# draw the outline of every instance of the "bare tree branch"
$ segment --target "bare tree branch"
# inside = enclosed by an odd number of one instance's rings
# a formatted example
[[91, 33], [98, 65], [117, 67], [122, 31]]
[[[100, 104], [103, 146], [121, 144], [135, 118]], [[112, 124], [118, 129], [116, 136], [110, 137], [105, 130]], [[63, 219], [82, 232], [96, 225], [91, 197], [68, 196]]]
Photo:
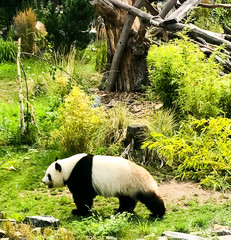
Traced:
[[163, 7], [159, 15], [160, 15], [160, 17], [164, 19], [166, 16], [176, 4], [177, 2], [177, 0], [169, 0]]
[[200, 0], [188, 0], [186, 1], [175, 11], [171, 14], [170, 15], [166, 20], [176, 19], [177, 22], [179, 22], [190, 12], [202, 1]]
[[[118, 0], [104, 0], [104, 1], [108, 1], [116, 6], [125, 10], [131, 13], [148, 21], [153, 25], [159, 27], [161, 27], [167, 30], [172, 31], [180, 31], [184, 29], [188, 32], [189, 36], [194, 37], [192, 38], [199, 37], [200, 37], [204, 39], [208, 42], [213, 44], [220, 45], [224, 44], [226, 49], [230, 51], [231, 51], [231, 42], [226, 40], [220, 36], [213, 32], [201, 29], [192, 24], [188, 25], [180, 23], [171, 23], [171, 21], [166, 21], [162, 19], [158, 16], [153, 16], [143, 11], [125, 3]], [[97, 1], [101, 1], [103, 0], [94, 0]]]
[[201, 7], [208, 8], [231, 8], [231, 4], [206, 4], [202, 3], [198, 5]]

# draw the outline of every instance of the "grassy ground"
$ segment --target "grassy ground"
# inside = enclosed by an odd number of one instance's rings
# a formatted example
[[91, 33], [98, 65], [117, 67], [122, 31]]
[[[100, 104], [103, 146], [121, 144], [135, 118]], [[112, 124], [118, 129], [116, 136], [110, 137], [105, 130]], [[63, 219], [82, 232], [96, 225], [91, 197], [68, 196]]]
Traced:
[[[36, 145], [16, 145], [20, 142], [17, 140], [19, 121], [18, 93], [15, 80], [17, 76], [16, 65], [11, 63], [0, 64], [0, 211], [8, 218], [12, 218], [16, 219], [18, 224], [14, 226], [7, 223], [0, 226], [7, 231], [7, 236], [11, 239], [19, 239], [15, 234], [19, 230], [22, 235], [28, 239], [104, 239], [107, 237], [113, 239], [113, 237], [120, 239], [136, 239], [140, 238], [151, 239], [156, 239], [164, 231], [197, 232], [208, 239], [213, 237], [212, 228], [215, 223], [231, 226], [231, 203], [228, 199], [224, 204], [217, 205], [216, 202], [200, 205], [197, 201], [191, 200], [180, 203], [166, 202], [167, 212], [163, 219], [153, 219], [149, 217], [150, 212], [142, 204], [138, 204], [135, 210], [136, 214], [132, 215], [127, 214], [115, 215], [114, 209], [118, 207], [118, 200], [114, 198], [106, 199], [98, 196], [95, 200], [91, 216], [84, 218], [73, 216], [70, 211], [75, 207], [73, 201], [72, 196], [66, 188], [48, 190], [47, 188], [41, 181], [48, 165], [53, 162], [56, 156], [60, 158], [68, 155], [58, 150], [47, 150]], [[48, 78], [49, 67], [40, 63], [25, 61], [25, 67], [30, 84], [30, 90], [34, 93], [29, 97], [35, 112], [36, 119], [40, 129], [43, 133], [43, 138], [48, 135], [56, 116], [57, 108], [60, 104], [60, 97], [51, 95], [50, 86], [45, 86], [43, 79]], [[48, 228], [36, 231], [22, 224], [24, 217], [35, 215], [51, 215], [61, 220], [60, 228], [56, 229]], [[73, 73], [78, 80], [87, 88], [94, 87], [99, 79], [98, 75], [91, 66], [85, 66], [77, 65]], [[150, 168], [149, 170], [160, 179], [162, 174]], [[63, 76], [57, 73], [57, 77], [61, 81]], [[49, 84], [52, 85], [52, 80], [51, 78]], [[85, 79], [91, 79], [91, 83]]]
[[[69, 191], [65, 188], [48, 190], [41, 181], [47, 167], [56, 157], [64, 157], [62, 153], [52, 150], [48, 151], [30, 148], [24, 146], [19, 148], [1, 147], [0, 152], [1, 161], [0, 162], [0, 197], [0, 210], [9, 218], [15, 218], [20, 224], [26, 216], [41, 215], [51, 215], [59, 219], [61, 223], [59, 230], [50, 230], [51, 235], [69, 233], [68, 237], [73, 236], [77, 239], [88, 239], [93, 237], [96, 239], [105, 239], [106, 236], [113, 236], [122, 239], [135, 239], [150, 235], [147, 239], [154, 239], [164, 231], [168, 230], [184, 232], [188, 233], [193, 232], [197, 232], [208, 239], [213, 236], [211, 229], [215, 223], [223, 225], [231, 225], [231, 202], [229, 201], [220, 205], [213, 203], [199, 205], [197, 201], [191, 200], [187, 202], [182, 201], [182, 204], [167, 203], [167, 215], [162, 219], [153, 219], [149, 217], [150, 212], [142, 204], [138, 204], [135, 210], [136, 215], [128, 215], [124, 214], [115, 216], [114, 209], [118, 207], [118, 201], [114, 198], [110, 198], [96, 197], [92, 212], [92, 216], [86, 218], [76, 217], [71, 214], [71, 210], [75, 207]], [[65, 233], [59, 233], [61, 227], [66, 228]], [[30, 239], [38, 239], [31, 232]], [[45, 236], [41, 233], [41, 238]]]

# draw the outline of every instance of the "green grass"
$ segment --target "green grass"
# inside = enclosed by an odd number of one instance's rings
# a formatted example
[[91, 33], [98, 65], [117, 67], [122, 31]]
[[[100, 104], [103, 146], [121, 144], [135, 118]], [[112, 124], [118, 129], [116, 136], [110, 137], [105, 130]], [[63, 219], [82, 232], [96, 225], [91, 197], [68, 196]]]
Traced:
[[[94, 202], [91, 216], [85, 218], [73, 216], [70, 211], [75, 207], [72, 197], [66, 188], [56, 189], [48, 189], [41, 181], [47, 167], [56, 157], [63, 158], [64, 154], [58, 151], [48, 151], [26, 147], [25, 146], [20, 148], [0, 147], [0, 154], [1, 158], [0, 163], [0, 211], [4, 212], [8, 218], [15, 218], [20, 224], [26, 216], [39, 215], [51, 215], [61, 220], [61, 224], [59, 230], [51, 230], [52, 234], [57, 233], [63, 226], [76, 239], [87, 239], [91, 238], [100, 239], [105, 239], [106, 236], [112, 236], [121, 239], [135, 239], [150, 235], [150, 239], [157, 239], [152, 235], [160, 236], [163, 231], [178, 231], [187, 233], [194, 232], [198, 232], [208, 240], [213, 234], [207, 229], [211, 229], [215, 223], [231, 226], [231, 201], [218, 205], [212, 203], [200, 205], [197, 201], [183, 202], [181, 204], [167, 203], [167, 213], [163, 219], [154, 219], [149, 217], [150, 212], [139, 202], [135, 210], [135, 215], [124, 214], [120, 215], [115, 215], [114, 209], [118, 207], [118, 200], [115, 198], [109, 198], [97, 197]], [[12, 165], [15, 170], [10, 170]]]
[[[225, 204], [217, 205], [214, 201], [200, 206], [197, 201], [184, 201], [180, 203], [167, 203], [167, 213], [163, 219], [154, 219], [149, 217], [150, 213], [144, 205], [138, 203], [134, 215], [125, 214], [115, 215], [114, 209], [118, 208], [118, 199], [97, 197], [94, 202], [91, 216], [85, 218], [73, 216], [70, 211], [75, 207], [72, 197], [67, 188], [53, 189], [48, 189], [41, 181], [49, 164], [57, 157], [62, 158], [68, 155], [53, 145], [54, 150], [48, 149], [44, 139], [48, 141], [50, 132], [57, 126], [54, 125], [58, 108], [63, 101], [64, 95], [60, 93], [59, 84], [65, 83], [66, 77], [59, 69], [55, 71], [55, 76], [59, 82], [55, 85], [49, 71], [51, 70], [50, 66], [39, 61], [31, 60], [23, 60], [24, 68], [28, 78], [30, 93], [30, 102], [33, 107], [35, 119], [42, 134], [38, 135], [37, 129], [32, 129], [32, 136], [37, 139], [29, 145], [22, 145], [19, 133], [19, 116], [18, 93], [15, 81], [17, 74], [16, 64], [10, 63], [0, 64], [0, 165], [0, 210], [9, 218], [15, 218], [19, 223], [15, 226], [0, 226], [6, 230], [11, 239], [16, 239], [10, 230], [19, 231], [28, 239], [104, 239], [108, 236], [120, 239], [136, 239], [140, 238], [155, 239], [164, 231], [178, 231], [187, 233], [198, 232], [207, 239], [213, 236], [210, 230], [215, 223], [231, 226], [231, 202], [227, 200]], [[61, 220], [59, 229], [46, 228], [37, 235], [22, 225], [23, 218], [34, 215], [51, 215]], [[97, 86], [100, 76], [94, 69], [94, 65], [77, 62], [72, 73], [77, 80], [86, 89]], [[174, 129], [173, 117], [166, 116], [170, 121], [153, 120], [155, 130], [168, 132], [171, 136]], [[157, 178], [170, 178], [165, 168], [165, 174], [158, 173]], [[149, 172], [157, 173], [157, 170], [149, 166]], [[113, 124], [118, 116], [112, 116]], [[71, 89], [67, 89], [63, 93], [65, 94]], [[111, 147], [105, 147], [104, 152]], [[119, 127], [115, 127], [114, 134]], [[124, 123], [124, 118], [120, 121]], [[115, 126], [111, 123], [110, 127]]]

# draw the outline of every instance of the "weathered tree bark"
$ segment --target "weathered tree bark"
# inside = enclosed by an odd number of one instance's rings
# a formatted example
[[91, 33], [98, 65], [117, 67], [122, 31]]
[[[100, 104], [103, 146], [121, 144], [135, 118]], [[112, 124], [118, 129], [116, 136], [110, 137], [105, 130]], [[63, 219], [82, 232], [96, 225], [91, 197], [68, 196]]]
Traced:
[[170, 15], [166, 20], [176, 19], [176, 22], [179, 22], [190, 12], [202, 1], [200, 0], [188, 0], [186, 1], [175, 11], [171, 14]]
[[159, 16], [160, 14], [160, 17], [164, 19], [166, 16], [176, 4], [177, 2], [177, 0], [170, 0], [163, 6], [162, 11], [161, 9]]
[[20, 131], [21, 135], [24, 135], [25, 131], [25, 127], [24, 114], [23, 97], [21, 83], [21, 79], [20, 62], [21, 45], [21, 38], [19, 38], [18, 41], [18, 46], [17, 63], [17, 69], [18, 77], [17, 82], [19, 94], [20, 106]]
[[[119, 70], [120, 61], [124, 51], [129, 35], [130, 30], [134, 21], [136, 17], [137, 16], [131, 15], [133, 14], [128, 13], [119, 39], [116, 47], [115, 54], [114, 54], [110, 70], [108, 79], [105, 90], [110, 91], [112, 91], [114, 88], [116, 80]], [[127, 81], [129, 82], [124, 83], [127, 90], [130, 91], [133, 87], [133, 82], [131, 81]], [[137, 0], [134, 5], [134, 7], [139, 8], [142, 6], [143, 2], [143, 0]], [[122, 83], [123, 82], [119, 82], [121, 86]], [[122, 88], [122, 85], [121, 87], [118, 88]]]
[[[108, 52], [107, 57], [108, 55], [107, 74], [111, 74], [116, 76], [116, 80], [110, 80], [106, 86], [106, 89], [110, 91], [137, 91], [141, 90], [141, 85], [146, 85], [148, 80], [147, 76], [146, 55], [147, 54], [148, 46], [144, 41], [141, 46], [138, 46], [134, 40], [136, 34], [139, 34], [139, 30], [140, 24], [139, 19], [132, 16], [135, 20], [131, 28], [133, 30], [133, 34], [130, 34], [129, 26], [132, 22], [130, 19], [127, 29], [125, 28], [122, 41], [119, 40], [124, 24], [126, 21], [127, 16], [130, 18], [126, 11], [120, 8], [115, 7], [114, 5], [106, 0], [94, 0], [92, 3], [103, 18], [104, 18], [107, 34]], [[116, 51], [116, 46], [120, 45], [120, 41], [122, 44], [122, 50], [117, 58], [121, 64], [120, 63], [118, 68], [118, 62], [114, 65], [111, 72], [109, 73], [113, 57]], [[127, 0], [127, 4], [133, 5], [135, 0]], [[141, 47], [143, 48], [143, 51], [139, 51]], [[124, 42], [127, 45], [123, 46]]]

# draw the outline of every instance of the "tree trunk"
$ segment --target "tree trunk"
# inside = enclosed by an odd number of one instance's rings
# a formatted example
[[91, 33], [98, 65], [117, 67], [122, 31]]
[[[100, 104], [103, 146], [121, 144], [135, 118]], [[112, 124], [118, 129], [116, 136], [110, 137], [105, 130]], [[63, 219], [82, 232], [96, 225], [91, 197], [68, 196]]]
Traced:
[[[129, 37], [120, 60], [117, 76], [115, 82], [111, 88], [107, 90], [114, 91], [140, 91], [142, 86], [147, 84], [147, 78], [146, 57], [148, 48], [148, 44], [144, 40], [143, 30], [144, 32], [143, 26], [139, 32], [140, 26], [141, 26], [138, 18], [136, 18], [132, 26], [132, 31], [128, 31]], [[107, 33], [108, 52], [107, 57], [108, 55], [107, 71], [111, 70], [110, 69], [112, 61], [120, 36], [123, 27], [127, 16], [127, 12], [121, 9], [116, 7], [112, 4], [107, 1], [98, 1], [96, 0], [92, 2], [96, 9], [104, 19]], [[136, 40], [140, 33], [143, 39], [141, 44], [139, 46]], [[126, 3], [132, 5], [134, 4], [135, 0], [125, 0]], [[106, 83], [108, 76], [108, 72], [104, 75], [104, 80]]]

